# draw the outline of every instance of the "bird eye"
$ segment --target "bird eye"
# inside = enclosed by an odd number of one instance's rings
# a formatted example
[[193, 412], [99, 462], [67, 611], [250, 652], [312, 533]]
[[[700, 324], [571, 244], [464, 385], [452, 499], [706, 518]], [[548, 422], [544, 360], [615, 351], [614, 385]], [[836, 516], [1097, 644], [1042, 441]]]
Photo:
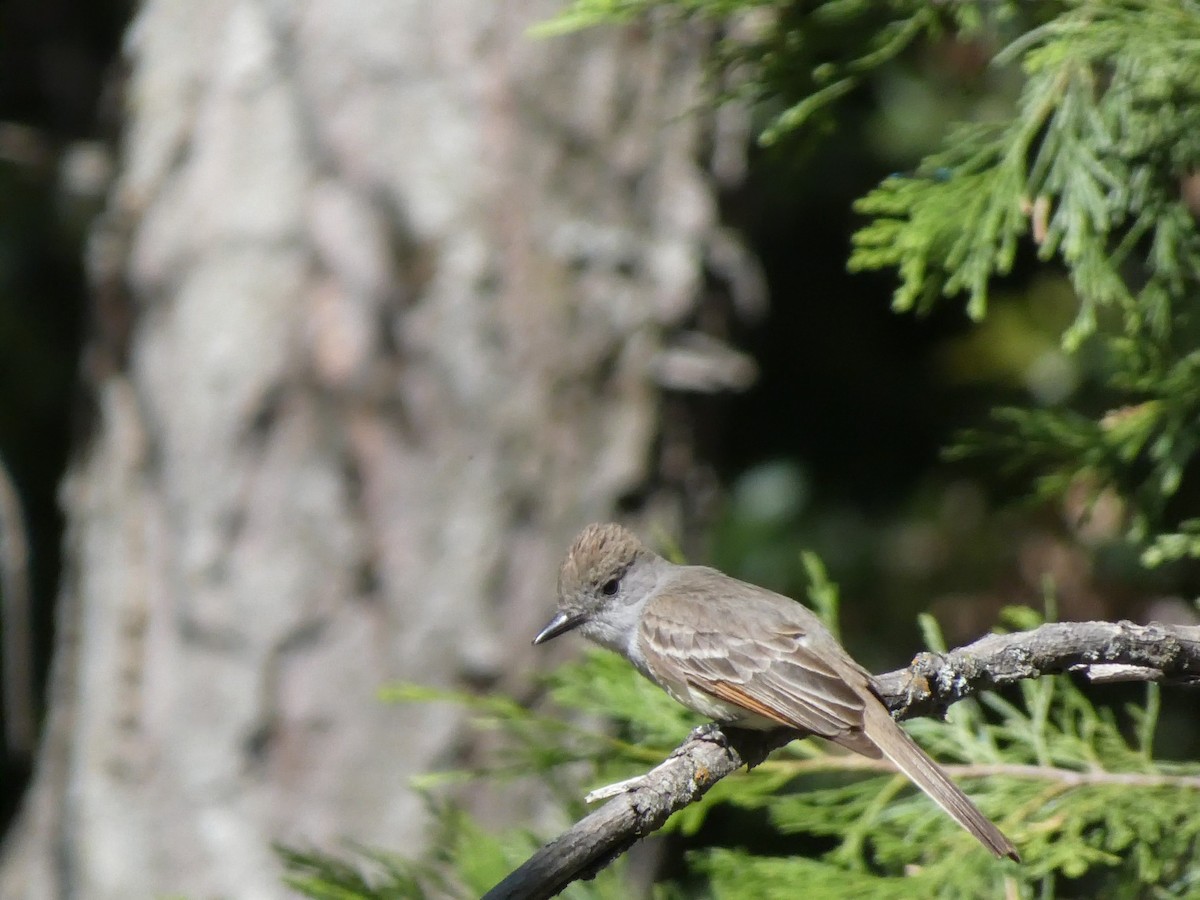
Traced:
[[601, 589], [602, 593], [607, 596], [613, 596], [618, 592], [620, 585], [620, 579], [614, 578], [604, 584]]

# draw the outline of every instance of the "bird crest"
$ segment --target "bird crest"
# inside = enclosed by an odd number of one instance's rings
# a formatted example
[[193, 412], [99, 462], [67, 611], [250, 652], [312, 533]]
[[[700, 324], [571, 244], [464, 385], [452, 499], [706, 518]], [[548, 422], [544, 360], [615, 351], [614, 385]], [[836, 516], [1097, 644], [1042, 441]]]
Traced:
[[647, 552], [636, 536], [623, 526], [613, 523], [589, 525], [579, 534], [569, 550], [560, 570], [558, 582], [559, 598], [576, 597], [582, 594], [594, 593], [611, 580], [620, 578], [641, 553]]

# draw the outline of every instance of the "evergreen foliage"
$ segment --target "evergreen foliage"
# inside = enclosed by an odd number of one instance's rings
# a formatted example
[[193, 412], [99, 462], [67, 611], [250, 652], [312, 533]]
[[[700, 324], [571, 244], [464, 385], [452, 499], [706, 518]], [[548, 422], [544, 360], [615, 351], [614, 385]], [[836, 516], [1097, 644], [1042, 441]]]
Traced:
[[748, 66], [756, 73], [737, 92], [772, 112], [759, 138], [771, 144], [801, 128], [826, 125], [838, 101], [922, 41], [957, 39], [986, 45], [1009, 39], [992, 63], [1021, 74], [1020, 94], [1005, 115], [991, 108], [976, 121], [962, 123], [912, 173], [890, 176], [855, 206], [869, 221], [857, 234], [849, 265], [854, 270], [895, 269], [900, 279], [893, 300], [896, 311], [926, 313], [947, 298], [962, 297], [970, 317], [983, 319], [995, 279], [1009, 274], [1022, 250], [1066, 269], [1079, 306], [1061, 341], [1094, 381], [1090, 410], [1007, 408], [997, 412], [995, 429], [965, 434], [955, 452], [992, 456], [1026, 477], [1042, 497], [1083, 482], [1097, 494], [1109, 488], [1128, 503], [1128, 537], [1144, 545], [1146, 565], [1200, 555], [1200, 519], [1166, 515], [1198, 450], [1200, 319], [1193, 310], [1200, 283], [1200, 236], [1186, 195], [1200, 177], [1200, 7], [1191, 0], [1073, 0], [1027, 4], [989, 0], [947, 2], [840, 0], [812, 3], [699, 0], [579, 0], [545, 29], [553, 31], [634, 19], [651, 13], [725, 24], [765, 10], [772, 14], [720, 44], [714, 57], [728, 69]]
[[[429, 859], [415, 860], [361, 846], [348, 846], [342, 855], [325, 851], [277, 847], [277, 851], [286, 869], [286, 885], [301, 895], [319, 900], [411, 900], [415, 898], [479, 897], [532, 854], [542, 842], [531, 833], [514, 831], [499, 838], [487, 833], [462, 812], [430, 800], [435, 827], [430, 843], [434, 849]], [[569, 900], [621, 900], [626, 895], [621, 878], [624, 868], [619, 862], [590, 882], [570, 886], [562, 895]]]
[[[953, 706], [947, 724], [918, 720], [907, 725], [932, 754], [962, 777], [966, 791], [1021, 846], [1022, 864], [997, 863], [927, 799], [884, 764], [832, 750], [814, 739], [793, 743], [751, 772], [728, 776], [699, 801], [674, 815], [665, 829], [702, 842], [689, 856], [686, 876], [658, 888], [662, 896], [783, 897], [803, 883], [817, 896], [930, 897], [1049, 896], [1191, 896], [1196, 888], [1195, 860], [1200, 851], [1200, 765], [1155, 762], [1152, 751], [1157, 721], [1157, 688], [1149, 685], [1146, 702], [1128, 709], [1126, 726], [1109, 710], [1098, 710], [1067, 677], [1024, 682], [1017, 698], [991, 696]], [[470, 772], [443, 773], [423, 786], [458, 778], [517, 778], [536, 771], [561, 797], [571, 818], [584, 814], [574, 786], [584, 763], [587, 785], [609, 784], [643, 772], [664, 758], [698, 721], [613, 654], [597, 650], [551, 675], [547, 686], [554, 701], [587, 720], [608, 719], [611, 729], [580, 726], [560, 710], [537, 712], [510, 701], [406, 685], [389, 688], [384, 696], [398, 702], [451, 702], [472, 710], [478, 726], [501, 731], [507, 739], [490, 763]], [[284, 850], [290, 887], [319, 900], [478, 895], [530, 856], [541, 842], [525, 831], [490, 837], [461, 813], [440, 806], [435, 858], [419, 864], [359, 848], [344, 857]], [[609, 898], [623, 895], [619, 864], [592, 881], [574, 885], [566, 896]], [[751, 823], [734, 845], [705, 836], [709, 817], [734, 813]], [[1008, 619], [1023, 628], [1038, 621], [1030, 610], [1012, 610]], [[796, 849], [768, 855], [752, 850], [754, 844]], [[926, 621], [927, 632], [939, 647], [937, 631]]]
[[[956, 298], [976, 320], [987, 317], [995, 286], [1024, 254], [1065, 271], [1078, 304], [1060, 342], [1089, 380], [1083, 401], [998, 409], [992, 426], [963, 434], [952, 454], [993, 458], [1045, 498], [1077, 490], [1114, 499], [1124, 511], [1124, 534], [1147, 566], [1200, 556], [1200, 516], [1185, 503], [1200, 441], [1200, 319], [1193, 310], [1200, 290], [1200, 240], [1189, 196], [1200, 168], [1200, 4], [1186, 0], [1068, 0], [1031, 4], [983, 0], [788, 3], [781, 0], [576, 0], [544, 33], [651, 16], [712, 22], [733, 34], [716, 48], [717, 65], [752, 71], [736, 90], [770, 112], [761, 136], [767, 144], [829, 123], [839, 100], [869, 85], [874, 74], [925, 42], [954, 40], [997, 48], [992, 65], [1011, 70], [1020, 82], [1011, 106], [961, 124], [911, 172], [888, 177], [856, 205], [865, 219], [849, 262], [855, 270], [896, 270], [895, 310], [923, 314]], [[666, 829], [690, 839], [686, 869], [657, 896], [793, 897], [801, 884], [810, 896], [929, 897], [1200, 897], [1200, 765], [1156, 761], [1157, 688], [1122, 716], [1098, 708], [1066, 677], [1026, 682], [1019, 692], [956, 704], [946, 724], [917, 721], [908, 725], [930, 752], [965, 778], [965, 788], [1022, 850], [1022, 864], [997, 863], [899, 776], [810, 740], [791, 744], [752, 772], [732, 775], [670, 820]], [[432, 775], [424, 787], [460, 777], [516, 777], [538, 772], [574, 819], [583, 813], [576, 786], [582, 768], [590, 785], [609, 784], [645, 771], [671, 751], [697, 720], [614, 655], [596, 652], [550, 677], [551, 700], [580, 718], [531, 710], [514, 701], [405, 686], [388, 691], [390, 700], [459, 703], [506, 737], [504, 750], [477, 772]], [[361, 850], [344, 859], [285, 851], [291, 885], [312, 898], [477, 895], [516, 866], [541, 842], [528, 834], [491, 838], [461, 814], [442, 809], [437, 859], [420, 865]], [[807, 561], [815, 605], [829, 619], [836, 618], [836, 595], [814, 558]], [[566, 896], [621, 896], [620, 864]], [[1037, 618], [1027, 610], [1010, 612], [1010, 626], [1028, 628]], [[749, 825], [732, 840], [719, 824], [732, 819]], [[926, 638], [936, 650], [940, 637], [927, 620]]]

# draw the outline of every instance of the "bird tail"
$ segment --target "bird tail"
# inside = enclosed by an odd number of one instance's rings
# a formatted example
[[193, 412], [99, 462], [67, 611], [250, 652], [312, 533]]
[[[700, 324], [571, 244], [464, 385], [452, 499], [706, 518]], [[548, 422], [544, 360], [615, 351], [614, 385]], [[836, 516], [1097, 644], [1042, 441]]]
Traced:
[[898, 725], [881, 703], [867, 703], [864, 718], [864, 733], [896, 767], [958, 823], [998, 857], [1007, 857], [1019, 862], [1019, 855], [1015, 847], [1008, 839], [949, 778], [943, 769], [922, 750], [903, 728]]

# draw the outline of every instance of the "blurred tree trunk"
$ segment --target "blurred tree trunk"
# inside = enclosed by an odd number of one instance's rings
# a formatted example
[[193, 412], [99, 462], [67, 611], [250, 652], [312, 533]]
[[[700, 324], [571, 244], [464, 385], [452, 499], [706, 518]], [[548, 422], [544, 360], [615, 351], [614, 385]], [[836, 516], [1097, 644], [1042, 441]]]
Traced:
[[342, 836], [409, 851], [420, 845], [424, 811], [407, 784], [413, 773], [454, 761], [464, 748], [460, 717], [446, 708], [381, 706], [374, 691], [392, 679], [477, 687], [510, 680], [535, 664], [528, 639], [552, 607], [555, 563], [576, 528], [634, 494], [664, 515], [675, 515], [692, 465], [686, 432], [663, 448], [660, 383], [672, 358], [663, 345], [702, 316], [706, 273], [748, 274], [720, 232], [708, 159], [741, 143], [696, 111], [703, 34], [625, 30], [535, 41], [524, 30], [560, 7], [554, 0], [429, 2], [312, 0], [279, 4], [146, 0], [132, 29], [121, 174], [90, 249], [94, 291], [93, 342], [84, 363], [93, 415], [62, 494], [69, 522], [51, 711], [32, 791], [6, 854], [0, 887], [3, 897], [281, 896], [271, 840], [331, 846]]

